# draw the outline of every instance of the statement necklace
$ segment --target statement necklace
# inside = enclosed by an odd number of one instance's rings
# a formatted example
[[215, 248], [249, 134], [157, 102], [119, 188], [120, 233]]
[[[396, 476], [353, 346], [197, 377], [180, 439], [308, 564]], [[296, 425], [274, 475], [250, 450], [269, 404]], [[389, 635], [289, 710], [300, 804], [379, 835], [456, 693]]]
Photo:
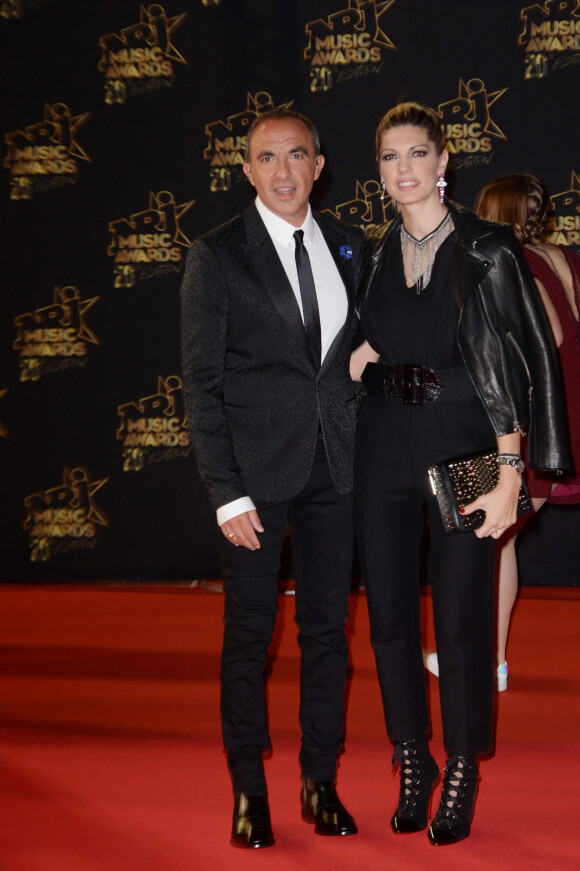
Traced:
[[416, 287], [416, 293], [419, 295], [429, 283], [436, 254], [441, 244], [453, 231], [454, 227], [450, 212], [447, 213], [440, 224], [430, 233], [419, 241], [409, 233], [402, 223], [400, 232], [401, 246], [406, 284], [408, 288]]

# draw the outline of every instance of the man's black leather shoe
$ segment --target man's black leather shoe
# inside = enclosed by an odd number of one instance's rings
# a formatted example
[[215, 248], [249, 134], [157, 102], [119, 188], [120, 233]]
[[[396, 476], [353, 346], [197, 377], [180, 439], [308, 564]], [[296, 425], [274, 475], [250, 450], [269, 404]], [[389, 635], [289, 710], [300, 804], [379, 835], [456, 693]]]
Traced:
[[275, 842], [271, 826], [267, 796], [247, 796], [242, 793], [235, 797], [232, 832], [230, 842], [232, 846], [250, 849], [254, 849], [273, 846]]
[[357, 834], [358, 830], [354, 820], [346, 810], [339, 799], [333, 782], [313, 781], [309, 779], [304, 779], [301, 795], [302, 819], [307, 822], [314, 823], [316, 834], [341, 836]]

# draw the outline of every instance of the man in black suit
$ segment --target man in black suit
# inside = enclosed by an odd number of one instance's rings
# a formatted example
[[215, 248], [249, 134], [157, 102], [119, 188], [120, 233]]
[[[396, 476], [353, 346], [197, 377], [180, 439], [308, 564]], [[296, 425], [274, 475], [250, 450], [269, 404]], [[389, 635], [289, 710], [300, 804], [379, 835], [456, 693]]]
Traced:
[[199, 470], [222, 531], [225, 608], [221, 674], [221, 709], [223, 736], [235, 795], [232, 845], [255, 848], [273, 845], [262, 754], [271, 747], [266, 725], [263, 672], [275, 625], [281, 551], [289, 524], [295, 567], [295, 600], [301, 658], [300, 701], [302, 793], [302, 815], [322, 835], [356, 834], [356, 824], [340, 802], [335, 789], [336, 764], [343, 738], [343, 706], [347, 659], [344, 625], [347, 619], [353, 548], [351, 487], [355, 420], [354, 390], [347, 368], [355, 326], [353, 297], [365, 250], [362, 231], [311, 210], [308, 197], [324, 163], [317, 132], [310, 120], [291, 110], [277, 109], [257, 117], [248, 133], [244, 171], [257, 192], [256, 202], [240, 215], [191, 244], [182, 289], [182, 352], [186, 411]]

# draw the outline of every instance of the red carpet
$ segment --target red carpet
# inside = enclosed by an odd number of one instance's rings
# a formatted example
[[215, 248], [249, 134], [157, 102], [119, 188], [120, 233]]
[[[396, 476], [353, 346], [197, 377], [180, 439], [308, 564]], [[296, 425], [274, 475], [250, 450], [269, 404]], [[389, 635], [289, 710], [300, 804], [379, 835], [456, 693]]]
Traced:
[[[276, 847], [248, 854], [228, 846], [232, 796], [219, 741], [218, 683], [222, 596], [212, 593], [181, 589], [131, 590], [0, 588], [2, 654], [0, 658], [0, 871], [213, 871], [267, 868], [271, 871], [293, 871], [300, 866], [338, 871], [437, 871], [449, 868], [564, 871], [580, 868], [578, 827], [580, 767], [580, 679], [577, 656], [580, 604], [578, 590], [528, 590], [517, 606], [509, 649], [510, 689], [498, 697], [497, 748], [494, 757], [482, 763], [482, 780], [471, 838], [448, 849], [430, 847], [425, 834], [394, 837], [387, 823], [396, 802], [398, 782], [392, 775], [370, 645], [365, 596], [353, 596], [350, 627], [353, 671], [348, 704], [348, 738], [339, 778], [339, 793], [359, 823], [359, 836], [343, 839], [320, 838], [300, 819], [298, 801], [297, 659], [292, 597], [283, 597], [269, 692], [270, 723], [275, 752], [267, 764]], [[430, 676], [435, 758], [443, 764], [436, 679]], [[425, 596], [425, 635], [431, 640], [430, 599]]]

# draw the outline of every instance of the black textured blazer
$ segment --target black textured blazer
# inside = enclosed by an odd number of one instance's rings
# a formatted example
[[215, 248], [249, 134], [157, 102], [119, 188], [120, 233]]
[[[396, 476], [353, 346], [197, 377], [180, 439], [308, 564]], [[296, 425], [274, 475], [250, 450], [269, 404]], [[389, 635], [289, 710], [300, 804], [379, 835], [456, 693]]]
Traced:
[[347, 319], [327, 353], [319, 372], [312, 360], [296, 299], [274, 245], [254, 204], [246, 212], [194, 241], [188, 254], [182, 286], [182, 362], [185, 403], [190, 435], [203, 481], [214, 509], [248, 494], [256, 504], [293, 498], [303, 488], [311, 471], [320, 420], [333, 481], [338, 492], [351, 491], [355, 425], [354, 389], [347, 370], [355, 326], [354, 297], [366, 250], [363, 232], [325, 214], [313, 213], [334, 258], [346, 288], [349, 302]]

